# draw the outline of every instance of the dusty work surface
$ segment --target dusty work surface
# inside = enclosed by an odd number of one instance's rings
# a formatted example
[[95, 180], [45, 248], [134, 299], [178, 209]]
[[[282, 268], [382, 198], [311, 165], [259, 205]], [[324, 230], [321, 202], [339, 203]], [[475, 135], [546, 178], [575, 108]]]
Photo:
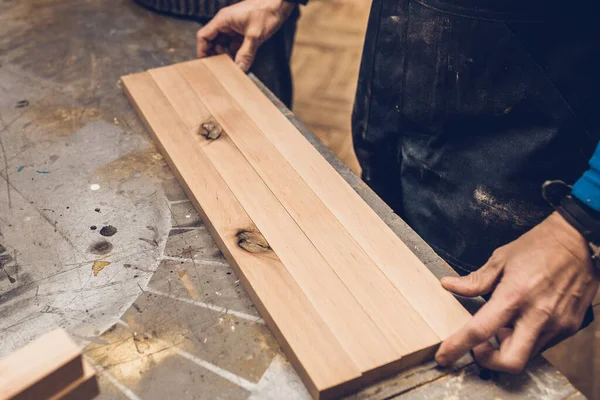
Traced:
[[[99, 368], [102, 399], [238, 398], [303, 399], [308, 395], [162, 159], [122, 92], [118, 76], [193, 58], [196, 24], [151, 14], [127, 0], [0, 0], [0, 245], [0, 355], [4, 355], [54, 327], [63, 325], [85, 348], [88, 359]], [[538, 357], [520, 377], [502, 375], [481, 381], [478, 368], [466, 359], [453, 370], [441, 370], [428, 363], [359, 393], [354, 397], [380, 399], [398, 396], [409, 398], [573, 398], [579, 395], [563, 376]], [[305, 130], [299, 128], [436, 275], [451, 273], [419, 238]]]

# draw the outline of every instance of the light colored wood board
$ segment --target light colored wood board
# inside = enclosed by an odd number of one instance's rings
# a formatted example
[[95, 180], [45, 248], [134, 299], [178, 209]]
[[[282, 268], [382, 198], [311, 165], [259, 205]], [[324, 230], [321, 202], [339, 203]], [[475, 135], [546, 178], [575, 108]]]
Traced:
[[357, 382], [361, 376], [360, 370], [346, 354], [338, 341], [278, 258], [272, 251], [261, 253], [249, 253], [238, 245], [240, 230], [260, 232], [181, 121], [176, 115], [148, 73], [126, 76], [122, 79], [130, 99], [187, 193], [249, 294], [308, 388], [315, 397], [339, 393], [331, 389], [343, 382]]
[[[218, 82], [220, 76], [215, 76], [199, 61], [152, 71], [151, 74], [163, 74], [162, 84], [163, 92], [171, 90], [171, 95], [167, 95], [177, 111], [187, 106], [182, 100], [181, 91], [191, 87], [210, 114], [221, 126], [247, 162], [241, 162], [240, 166], [250, 165], [291, 216], [363, 308], [399, 353], [389, 354], [397, 358], [439, 344], [439, 338], [354, 240], [329, 210], [259, 130], [248, 115], [243, 112], [237, 103]], [[189, 84], [175, 89], [176, 72], [175, 68], [179, 69]], [[230, 163], [231, 159], [217, 152], [212, 163], [225, 162]], [[215, 143], [208, 142], [212, 148]]]
[[[359, 177], [361, 170], [352, 145], [352, 138], [350, 126], [351, 115], [358, 79], [359, 68], [371, 0], [337, 0], [315, 1], [311, 0], [307, 6], [302, 8], [302, 16], [298, 22], [291, 62], [291, 67], [294, 84], [294, 114], [318, 137]], [[324, 126], [345, 133], [340, 136], [330, 136]], [[322, 113], [323, 106], [329, 109], [329, 113]], [[340, 102], [345, 105], [339, 108]]]
[[83, 374], [80, 378], [73, 382], [58, 393], [50, 397], [49, 400], [87, 400], [96, 397], [99, 393], [98, 380], [97, 382], [95, 369], [87, 360], [82, 360]]
[[80, 349], [63, 329], [57, 328], [35, 340], [17, 351], [0, 360], [0, 399], [33, 399], [50, 397], [83, 375], [83, 370]]
[[600, 320], [598, 316], [600, 312], [600, 306], [595, 306], [594, 310], [596, 318], [589, 326], [578, 332], [573, 336], [552, 347], [544, 352], [543, 356], [558, 370], [579, 390], [590, 399], [600, 399], [600, 387], [598, 378], [600, 375]]
[[[207, 140], [196, 133], [200, 124], [210, 121], [214, 124], [219, 123], [198, 98], [188, 83], [173, 66], [149, 71], [155, 81], [189, 129], [190, 135], [196, 139], [211, 162], [284, 264], [338, 338], [346, 351], [364, 373], [399, 360], [405, 355], [421, 349], [393, 348], [337, 275], [272, 192], [232, 142], [227, 127], [222, 125], [222, 136], [215, 140]], [[288, 185], [288, 190], [296, 191], [295, 187]]]
[[[341, 123], [349, 125], [356, 89], [362, 45], [362, 40], [354, 45], [350, 40], [346, 43], [357, 48], [353, 49], [321, 47], [322, 43], [314, 44], [301, 44], [296, 41], [294, 49], [294, 56], [302, 52], [302, 59], [298, 59], [292, 64], [294, 77], [305, 80], [294, 87], [294, 114], [298, 104], [304, 104], [307, 112], [303, 113], [303, 117], [311, 118], [311, 113], [319, 113], [321, 105], [325, 105], [332, 109], [336, 114], [320, 119], [316, 117], [322, 123], [332, 118], [343, 119]], [[330, 124], [336, 123], [333, 120]]]
[[[254, 122], [336, 217], [438, 335], [443, 340], [465, 324], [470, 315], [451, 294], [444, 290], [437, 279], [329, 164], [326, 160], [322, 158], [290, 122], [230, 60], [227, 56], [218, 56], [203, 60], [205, 64], [214, 74], [219, 74], [221, 83], [234, 98], [240, 99], [240, 105], [247, 114], [252, 116]], [[242, 99], [253, 99], [246, 102]]]
[[[343, 104], [330, 102], [316, 101], [313, 103], [299, 102], [294, 104], [294, 113], [299, 116], [305, 124], [310, 126], [333, 129], [337, 127], [342, 127], [346, 128], [346, 133], [350, 133], [351, 122], [348, 116], [350, 114], [352, 107], [347, 107]], [[314, 108], [319, 108], [316, 110], [312, 109]]]

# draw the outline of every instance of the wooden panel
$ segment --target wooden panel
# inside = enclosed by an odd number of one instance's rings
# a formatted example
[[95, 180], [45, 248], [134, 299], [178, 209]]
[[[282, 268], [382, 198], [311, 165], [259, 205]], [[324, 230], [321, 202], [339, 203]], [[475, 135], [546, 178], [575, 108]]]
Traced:
[[[325, 196], [321, 193], [324, 180], [310, 177], [318, 172], [298, 158], [304, 158], [328, 165], [292, 125], [270, 127], [267, 120], [252, 104], [271, 103], [259, 92], [248, 89], [252, 84], [226, 56], [160, 68], [122, 78], [129, 96], [222, 250], [236, 268], [236, 272], [315, 398], [332, 397], [431, 357], [440, 340], [441, 313], [449, 311], [455, 316], [468, 315], [422, 264], [410, 264], [412, 254], [373, 212], [361, 216], [368, 207], [351, 189], [347, 205], [332, 208], [331, 200], [340, 201], [338, 197]], [[395, 252], [394, 265], [382, 265], [390, 259], [375, 253], [392, 246], [378, 246], [361, 236], [373, 233], [395, 244], [400, 243], [408, 254]], [[418, 299], [407, 299], [405, 285], [399, 285], [395, 280], [407, 278], [423, 292]], [[425, 316], [413, 303], [419, 300], [445, 306]], [[281, 150], [281, 140], [299, 144], [304, 153], [291, 152], [293, 160]], [[387, 228], [356, 230], [356, 221]], [[337, 174], [331, 180], [331, 190], [346, 190], [350, 186], [339, 187]], [[450, 302], [432, 298], [439, 289]], [[225, 82], [244, 91], [236, 94]], [[446, 325], [444, 333], [452, 329]]]
[[302, 135], [298, 134], [295, 128], [242, 72], [225, 57], [212, 57], [204, 61], [206, 66], [219, 77], [219, 81], [235, 99], [252, 99], [252, 101], [240, 101], [239, 104], [246, 114], [251, 115], [255, 124], [292, 166], [367, 253], [438, 335], [443, 340], [466, 323], [470, 315], [451, 294], [444, 290], [439, 282], [407, 247], [329, 164], [326, 160], [319, 155]]
[[63, 329], [55, 329], [30, 343], [17, 351], [0, 360], [0, 399], [30, 399], [47, 398], [61, 391], [66, 386], [75, 381], [83, 375], [83, 370], [80, 350]]
[[[149, 74], [143, 73], [122, 78], [129, 95], [166, 158], [230, 263], [236, 269], [236, 273], [308, 388], [315, 397], [342, 383], [356, 381], [361, 377], [361, 372], [342, 348], [339, 342], [275, 253], [268, 248], [263, 251], [248, 251], [247, 241], [253, 247], [252, 235], [261, 235], [259, 230], [197, 144], [196, 139], [183, 124], [161, 93]], [[321, 287], [322, 292], [327, 295], [327, 288]], [[292, 241], [287, 246], [295, 245]]]
[[[393, 292], [397, 298], [380, 299], [380, 294], [387, 284], [390, 290], [395, 290], [386, 280], [380, 280], [381, 289], [372, 287], [371, 293], [367, 293], [368, 283], [372, 278], [366, 265], [355, 264], [355, 274], [345, 273], [349, 279], [354, 279], [354, 288], [349, 291], [338, 278], [343, 263], [352, 263], [355, 259], [347, 258], [338, 262], [333, 270], [325, 261], [336, 249], [331, 247], [320, 250], [315, 258], [311, 256], [317, 233], [306, 238], [289, 214], [292, 209], [295, 216], [302, 214], [313, 221], [322, 221], [314, 228], [327, 228], [318, 214], [318, 199], [302, 200], [301, 182], [296, 182], [288, 176], [280, 180], [294, 197], [287, 202], [288, 207], [284, 209], [279, 202], [286, 196], [275, 185], [268, 188], [231, 140], [235, 128], [222, 124], [223, 133], [217, 141], [207, 140], [196, 134], [201, 123], [210, 120], [219, 123], [224, 122], [208, 111], [189, 86], [196, 87], [198, 82], [191, 78], [187, 81], [174, 69], [151, 70], [151, 74], [193, 135], [198, 139], [207, 156], [225, 180], [286, 265], [291, 265], [291, 273], [340, 338], [343, 346], [368, 379], [370, 375], [379, 375], [381, 368], [393, 367], [410, 360], [401, 357], [437, 345], [439, 339], [404, 300], [398, 292]], [[243, 114], [237, 113], [239, 121], [247, 123], [236, 128], [259, 147], [264, 146], [264, 154], [273, 154], [260, 139], [251, 135], [251, 121], [244, 121]], [[379, 322], [384, 326], [388, 334], [385, 338], [371, 320], [375, 312]], [[284, 247], [286, 242], [296, 235], [302, 239], [292, 248]], [[402, 334], [409, 326], [423, 333], [418, 336]], [[211, 99], [213, 104], [218, 104], [220, 99], [227, 99], [227, 94], [221, 89], [219, 96]], [[356, 295], [356, 291], [362, 291], [363, 303], [357, 304], [350, 291]], [[244, 171], [246, 186], [240, 185], [240, 171]], [[331, 244], [332, 240], [326, 241], [327, 234], [319, 240], [321, 245]], [[266, 163], [267, 168], [278, 170], [278, 165]], [[366, 308], [364, 302], [370, 309], [367, 315], [360, 307]], [[363, 284], [355, 277], [362, 274]], [[388, 315], [380, 312], [388, 307]], [[362, 262], [369, 263], [369, 259], [362, 258]], [[304, 207], [299, 211], [293, 205]], [[318, 275], [322, 276], [318, 281], [313, 278]], [[354, 250], [345, 249], [347, 255]], [[205, 88], [207, 94], [211, 88]], [[337, 233], [343, 235], [345, 230]], [[374, 303], [373, 298], [380, 300]], [[209, 82], [212, 78], [203, 80]]]
[[[205, 68], [201, 60], [177, 65], [191, 87], [202, 101], [212, 116], [228, 134], [228, 136], [269, 188], [345, 285], [372, 319], [398, 353], [392, 354], [387, 350], [388, 357], [396, 358], [436, 344], [440, 339], [406, 301], [400, 292], [396, 289], [310, 188], [265, 137], [218, 82], [216, 77]], [[173, 97], [167, 96], [176, 109], [181, 109], [181, 88], [175, 91], [173, 83], [176, 73], [173, 68], [160, 71], [166, 75], [161, 81], [165, 90], [172, 90]], [[226, 158], [217, 153], [213, 163], [223, 162]], [[419, 331], [419, 335], [411, 335], [410, 331]], [[374, 347], [382, 348], [378, 339]], [[157, 82], [156, 75], [159, 71], [151, 71]]]

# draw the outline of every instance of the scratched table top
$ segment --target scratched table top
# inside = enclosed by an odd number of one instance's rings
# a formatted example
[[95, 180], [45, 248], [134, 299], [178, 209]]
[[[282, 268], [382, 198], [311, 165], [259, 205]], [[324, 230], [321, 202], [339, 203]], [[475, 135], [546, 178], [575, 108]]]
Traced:
[[[128, 0], [0, 0], [0, 356], [9, 353], [56, 326], [64, 326], [83, 347], [87, 358], [98, 367], [102, 399], [308, 399], [308, 393], [293, 370], [125, 98], [119, 76], [193, 58], [196, 23], [150, 13]], [[567, 380], [539, 356], [520, 376], [495, 375], [486, 381], [468, 356], [451, 369], [443, 370], [430, 363], [414, 368], [351, 396], [357, 399], [420, 398], [576, 398], [580, 396]], [[437, 276], [452, 273], [424, 242], [271, 96], [273, 101]]]

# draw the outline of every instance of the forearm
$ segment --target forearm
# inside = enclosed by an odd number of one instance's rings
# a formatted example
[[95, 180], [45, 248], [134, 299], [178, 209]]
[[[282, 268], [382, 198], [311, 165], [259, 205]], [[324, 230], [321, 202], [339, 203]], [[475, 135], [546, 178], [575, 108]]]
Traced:
[[586, 171], [580, 179], [573, 185], [572, 195], [580, 200], [589, 207], [600, 212], [600, 144], [599, 142], [594, 154], [590, 160], [590, 169]]

